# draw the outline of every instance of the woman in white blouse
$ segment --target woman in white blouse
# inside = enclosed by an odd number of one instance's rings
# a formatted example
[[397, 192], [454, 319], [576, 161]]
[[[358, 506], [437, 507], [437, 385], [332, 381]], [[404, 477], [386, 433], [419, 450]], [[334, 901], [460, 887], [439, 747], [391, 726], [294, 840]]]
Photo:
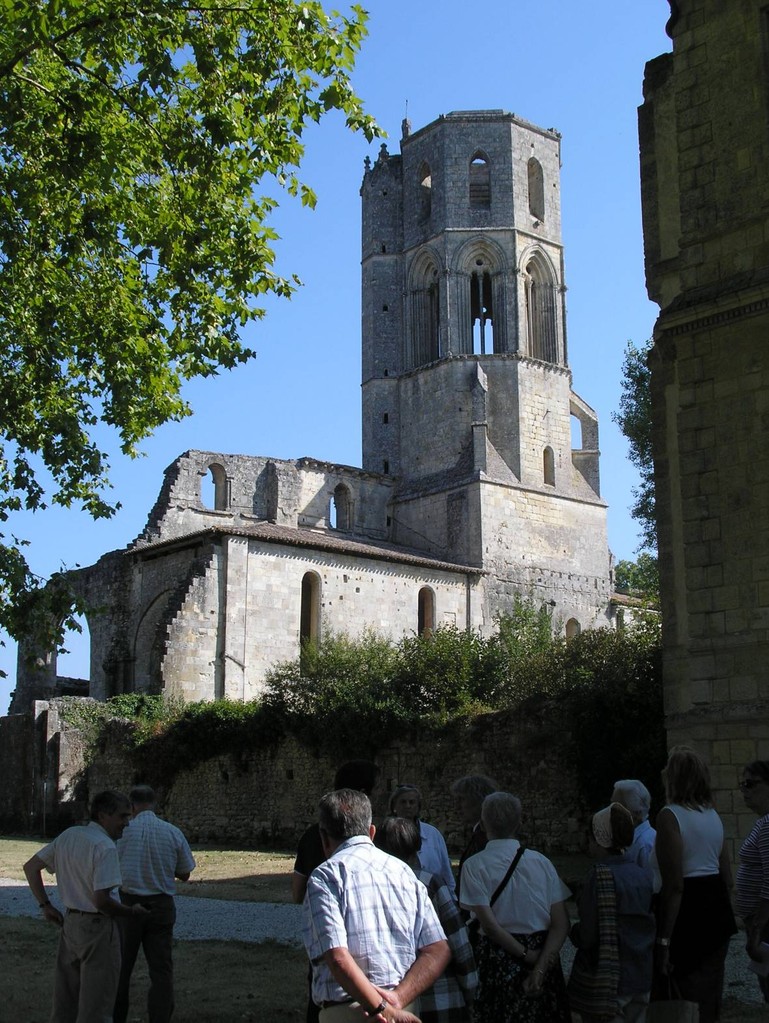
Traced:
[[485, 848], [465, 861], [461, 876], [461, 905], [477, 919], [481, 930], [476, 947], [479, 987], [473, 1010], [474, 1023], [571, 1023], [559, 953], [569, 931], [569, 921], [565, 903], [571, 893], [560, 879], [552, 863], [540, 853], [527, 849], [523, 852], [516, 836], [520, 825], [521, 805], [516, 796], [498, 791], [486, 797], [482, 807], [482, 823], [489, 839]]
[[659, 899], [654, 981], [652, 1000], [666, 995], [671, 976], [683, 999], [699, 1003], [700, 1023], [713, 1023], [719, 1018], [724, 978], [724, 966], [730, 937], [737, 930], [730, 902], [731, 872], [721, 819], [714, 808], [708, 767], [700, 755], [689, 747], [679, 746], [672, 749], [663, 775], [667, 802], [656, 818], [656, 841], [650, 864], [661, 884]]

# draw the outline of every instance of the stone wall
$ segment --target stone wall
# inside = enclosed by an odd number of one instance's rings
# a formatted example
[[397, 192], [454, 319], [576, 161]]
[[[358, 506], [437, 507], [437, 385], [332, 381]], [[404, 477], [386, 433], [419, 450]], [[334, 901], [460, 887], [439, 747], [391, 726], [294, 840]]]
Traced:
[[[60, 777], [53, 779], [49, 790], [57, 795], [47, 814], [49, 832], [85, 813], [86, 798], [107, 787], [125, 791], [139, 781], [150, 781], [158, 790], [163, 813], [181, 827], [192, 841], [293, 847], [304, 828], [314, 821], [318, 798], [332, 786], [336, 765], [289, 738], [271, 750], [256, 750], [246, 755], [217, 756], [179, 774], [166, 788], [159, 779], [144, 777], [124, 754], [124, 725], [114, 722], [106, 747], [86, 773], [82, 769], [82, 747], [77, 761], [78, 734], [60, 726], [58, 746], [64, 751]], [[524, 812], [523, 827], [528, 843], [546, 852], [582, 850], [587, 815], [571, 763], [569, 730], [556, 702], [532, 700], [522, 712], [487, 715], [472, 724], [447, 728], [438, 737], [405, 739], [370, 753], [381, 769], [379, 788], [374, 797], [375, 816], [379, 819], [387, 813], [388, 794], [400, 783], [415, 783], [423, 793], [423, 816], [445, 833], [449, 846], [456, 851], [465, 843], [465, 832], [450, 792], [451, 782], [467, 773], [483, 773], [495, 778], [500, 787], [520, 795]], [[19, 757], [36, 757], [28, 716], [22, 715], [0, 721], [3, 737], [8, 726], [19, 734], [14, 753]], [[0, 821], [19, 829], [33, 818], [23, 806], [0, 808]], [[51, 721], [56, 721], [56, 701], [51, 702]], [[40, 830], [39, 814], [33, 822]]]
[[640, 120], [641, 168], [647, 285], [650, 297], [661, 305], [651, 363], [655, 466], [662, 603], [666, 721], [670, 743], [693, 743], [708, 759], [729, 836], [744, 835], [753, 822], [735, 785], [744, 764], [754, 759], [769, 759], [769, 330], [769, 219], [766, 202], [768, 153], [766, 44], [769, 20], [765, 0], [677, 0], [669, 25], [674, 50], [647, 64]]

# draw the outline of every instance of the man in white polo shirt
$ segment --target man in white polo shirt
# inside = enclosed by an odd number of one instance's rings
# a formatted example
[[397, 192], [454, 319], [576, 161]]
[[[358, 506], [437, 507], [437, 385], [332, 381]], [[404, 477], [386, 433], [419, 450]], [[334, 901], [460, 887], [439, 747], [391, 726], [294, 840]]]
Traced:
[[176, 913], [174, 899], [176, 878], [186, 881], [196, 865], [186, 838], [179, 829], [155, 815], [156, 794], [149, 786], [141, 785], [131, 789], [130, 798], [133, 818], [118, 843], [122, 880], [120, 895], [123, 905], [130, 906], [139, 903], [150, 911], [146, 918], [121, 920], [122, 967], [114, 1009], [114, 1023], [125, 1023], [128, 1012], [130, 981], [139, 948], [143, 948], [149, 971], [150, 983], [147, 1002], [149, 1023], [166, 1023], [172, 1016], [174, 1003], [172, 947]]
[[[110, 1019], [120, 972], [120, 945], [115, 918], [140, 918], [149, 914], [140, 904], [129, 908], [112, 897], [122, 880], [115, 843], [130, 819], [130, 805], [127, 796], [113, 791], [105, 791], [95, 795], [90, 808], [90, 824], [69, 828], [27, 861], [23, 868], [29, 885], [47, 921], [62, 927], [57, 958], [52, 1023], [92, 1023]], [[64, 914], [50, 903], [42, 877], [43, 868], [56, 874], [59, 897], [65, 908]]]

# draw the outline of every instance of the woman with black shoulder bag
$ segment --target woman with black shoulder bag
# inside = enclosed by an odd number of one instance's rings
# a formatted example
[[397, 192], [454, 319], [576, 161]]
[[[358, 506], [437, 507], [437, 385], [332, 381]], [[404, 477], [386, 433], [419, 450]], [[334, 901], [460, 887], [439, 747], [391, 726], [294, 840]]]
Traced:
[[464, 862], [461, 877], [461, 905], [477, 919], [480, 931], [476, 946], [479, 986], [473, 1009], [474, 1023], [570, 1023], [571, 1019], [559, 953], [569, 931], [569, 921], [565, 903], [570, 893], [547, 858], [533, 850], [522, 850], [516, 836], [521, 820], [521, 803], [513, 794], [498, 792], [485, 798], [482, 809], [482, 822], [489, 839], [485, 849]]

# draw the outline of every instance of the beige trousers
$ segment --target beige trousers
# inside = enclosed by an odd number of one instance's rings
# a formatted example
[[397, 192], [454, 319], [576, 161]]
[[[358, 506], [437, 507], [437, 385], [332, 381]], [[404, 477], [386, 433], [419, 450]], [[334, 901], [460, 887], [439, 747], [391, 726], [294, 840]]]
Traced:
[[[321, 1023], [351, 1023], [355, 1021], [360, 1023], [366, 1019], [365, 1012], [360, 1003], [353, 1002], [321, 1009], [319, 1018]], [[419, 1002], [416, 1000], [403, 1008], [416, 1015], [418, 1015]]]
[[111, 1023], [120, 970], [120, 946], [117, 926], [113, 919], [100, 913], [86, 914], [67, 912], [64, 918], [57, 955], [53, 1008], [50, 1023]]

